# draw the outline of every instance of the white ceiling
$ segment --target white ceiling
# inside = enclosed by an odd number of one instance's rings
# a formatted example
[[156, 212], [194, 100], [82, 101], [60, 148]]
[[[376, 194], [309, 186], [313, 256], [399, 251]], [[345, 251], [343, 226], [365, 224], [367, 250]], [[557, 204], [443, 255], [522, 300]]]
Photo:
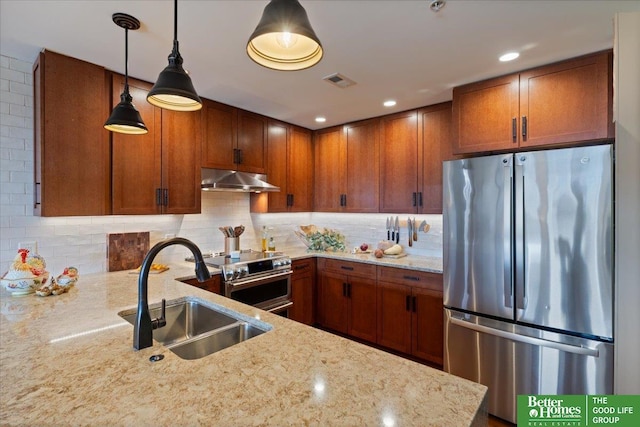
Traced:
[[[435, 13], [429, 9], [430, 0], [368, 1], [340, 1], [300, 0], [326, 52], [322, 61], [310, 69], [294, 72], [273, 71], [253, 63], [245, 53], [247, 39], [257, 24], [268, 1], [226, 1], [180, 0], [178, 4], [178, 38], [185, 68], [189, 70], [196, 90], [201, 96], [309, 128], [315, 129], [450, 100], [454, 86], [613, 47], [613, 20], [615, 12], [640, 11], [640, 0], [614, 1], [548, 1], [540, 0], [482, 1], [448, 0], [441, 12]], [[64, 1], [42, 0], [0, 0], [0, 48], [3, 55], [33, 62], [41, 48], [45, 48], [100, 65], [124, 74], [124, 31], [112, 22], [111, 16], [115, 11], [131, 14], [141, 21], [141, 29], [129, 32], [129, 74], [152, 83], [166, 65], [173, 38], [173, 2], [168, 0], [80, 0]], [[354, 86], [340, 90], [321, 79], [337, 71], [358, 83]], [[498, 63], [497, 56], [511, 50], [521, 51], [520, 58], [510, 63]], [[381, 105], [388, 98], [397, 99], [397, 105], [390, 109]], [[314, 123], [315, 115], [326, 115], [326, 124]]]

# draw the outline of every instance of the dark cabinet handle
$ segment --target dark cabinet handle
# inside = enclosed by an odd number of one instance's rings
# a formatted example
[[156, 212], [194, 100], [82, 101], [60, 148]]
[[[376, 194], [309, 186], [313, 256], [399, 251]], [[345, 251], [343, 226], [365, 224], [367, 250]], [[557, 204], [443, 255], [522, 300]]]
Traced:
[[420, 281], [419, 277], [413, 276], [404, 275], [403, 278], [403, 279], [407, 280], [416, 281]]
[[289, 206], [293, 207], [294, 205], [294, 194], [290, 194], [290, 204]]
[[162, 190], [161, 188], [157, 188], [156, 191], [156, 205], [160, 206], [161, 204], [162, 206]]
[[517, 142], [517, 118], [514, 117], [512, 120], [512, 138], [514, 143]]
[[346, 266], [342, 265], [339, 267], [344, 270], [346, 270], [353, 271], [354, 269], [354, 268], [350, 266]]
[[238, 149], [238, 164], [242, 164], [243, 162], [243, 151], [242, 149]]
[[309, 264], [304, 264], [302, 265], [296, 265], [293, 269], [297, 271], [305, 269], [309, 267]]
[[42, 205], [41, 204], [41, 199], [39, 191], [41, 184], [40, 182], [36, 182], [34, 186], [34, 206]]
[[406, 309], [407, 311], [411, 311], [411, 297], [412, 296], [408, 295], [406, 297]]
[[164, 206], [168, 206], [168, 189], [163, 189], [163, 204]]
[[418, 193], [414, 192], [412, 194], [412, 206], [415, 207], [417, 206], [417, 194]]
[[418, 202], [420, 207], [424, 206], [423, 205], [423, 197], [422, 192], [419, 192], [418, 195], [419, 202]]
[[523, 141], [527, 139], [527, 118], [526, 116], [522, 116], [522, 133]]
[[233, 162], [234, 164], [238, 164], [239, 163], [238, 158], [238, 149], [233, 148]]

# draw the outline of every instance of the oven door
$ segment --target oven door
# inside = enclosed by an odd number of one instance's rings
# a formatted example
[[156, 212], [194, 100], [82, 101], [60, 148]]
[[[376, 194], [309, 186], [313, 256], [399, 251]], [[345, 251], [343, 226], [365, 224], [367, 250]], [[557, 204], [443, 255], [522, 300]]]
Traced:
[[278, 314], [286, 316], [289, 308], [293, 304], [291, 298], [291, 278], [292, 270], [283, 272], [271, 273], [255, 278], [250, 278], [231, 281], [225, 283], [225, 296], [237, 301], [268, 311]]

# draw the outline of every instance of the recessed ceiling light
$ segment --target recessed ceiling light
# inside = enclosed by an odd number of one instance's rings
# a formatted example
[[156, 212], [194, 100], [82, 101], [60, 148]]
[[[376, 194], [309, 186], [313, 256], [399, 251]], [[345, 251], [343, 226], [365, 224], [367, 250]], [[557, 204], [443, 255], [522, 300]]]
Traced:
[[513, 60], [519, 57], [519, 53], [517, 52], [508, 52], [510, 53], [503, 54], [503, 55], [499, 57], [499, 61], [504, 62], [512, 61]]
[[388, 101], [384, 101], [383, 105], [386, 107], [392, 107], [396, 105], [396, 101], [394, 100], [386, 100]]
[[326, 122], [326, 118], [321, 116], [319, 116], [315, 118], [315, 121], [319, 123], [323, 123]]

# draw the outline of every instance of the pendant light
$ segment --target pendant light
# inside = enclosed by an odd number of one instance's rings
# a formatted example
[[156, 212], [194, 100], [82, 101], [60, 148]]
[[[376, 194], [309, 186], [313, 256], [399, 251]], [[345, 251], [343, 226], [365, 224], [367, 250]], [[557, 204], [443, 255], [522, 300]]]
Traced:
[[255, 30], [249, 39], [247, 46], [247, 52], [250, 58], [258, 64], [271, 69], [291, 71], [305, 69], [317, 64], [323, 56], [323, 48], [310, 23], [306, 11], [297, 0], [271, 0], [264, 10], [262, 17]]
[[134, 106], [132, 102], [132, 98], [129, 92], [128, 79], [128, 30], [136, 30], [140, 28], [140, 22], [135, 17], [122, 13], [115, 13], [111, 16], [115, 24], [125, 29], [125, 81], [124, 90], [120, 96], [120, 101], [113, 110], [110, 116], [104, 124], [104, 128], [110, 131], [128, 134], [146, 134], [148, 131], [139, 113]]
[[174, 0], [174, 32], [173, 49], [168, 58], [169, 65], [160, 73], [155, 84], [147, 96], [147, 100], [152, 104], [161, 108], [178, 111], [195, 111], [202, 108], [202, 103], [194, 88], [189, 76], [182, 66], [183, 60], [179, 52], [179, 46], [177, 38], [177, 0]]

